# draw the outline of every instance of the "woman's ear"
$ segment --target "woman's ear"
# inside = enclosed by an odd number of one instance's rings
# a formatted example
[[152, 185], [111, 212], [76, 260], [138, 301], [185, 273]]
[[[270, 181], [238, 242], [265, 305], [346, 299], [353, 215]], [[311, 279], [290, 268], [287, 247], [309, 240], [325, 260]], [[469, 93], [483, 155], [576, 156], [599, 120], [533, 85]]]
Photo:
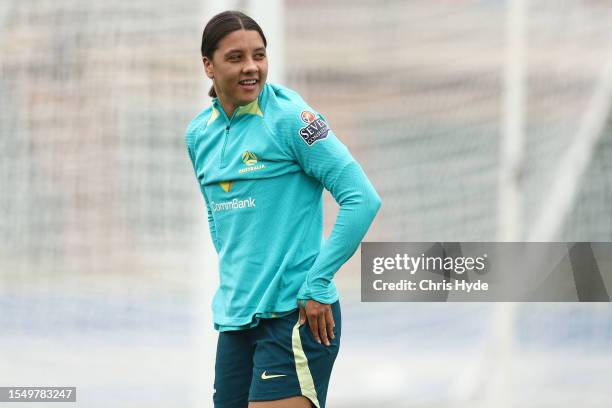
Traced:
[[207, 57], [203, 57], [203, 63], [206, 75], [211, 79], [215, 78], [214, 77], [214, 72], [212, 64], [212, 61]]

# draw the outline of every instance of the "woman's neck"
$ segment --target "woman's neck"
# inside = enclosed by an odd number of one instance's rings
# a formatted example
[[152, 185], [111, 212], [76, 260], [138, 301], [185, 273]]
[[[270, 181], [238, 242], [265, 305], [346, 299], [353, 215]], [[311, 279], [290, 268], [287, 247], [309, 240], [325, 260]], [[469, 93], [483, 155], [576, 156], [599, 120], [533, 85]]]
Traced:
[[233, 114], [237, 108], [237, 106], [235, 106], [232, 104], [226, 103], [220, 99], [219, 98], [219, 102], [223, 110], [228, 118], [230, 120], [233, 115]]

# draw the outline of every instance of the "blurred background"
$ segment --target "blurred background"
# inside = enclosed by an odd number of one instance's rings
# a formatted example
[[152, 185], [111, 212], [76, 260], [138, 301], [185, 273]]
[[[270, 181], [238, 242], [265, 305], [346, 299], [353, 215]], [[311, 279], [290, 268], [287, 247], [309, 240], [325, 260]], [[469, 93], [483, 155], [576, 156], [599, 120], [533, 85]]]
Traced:
[[[242, 9], [259, 21], [269, 41], [270, 79], [296, 89], [315, 109], [327, 116], [332, 128], [360, 162], [384, 201], [366, 241], [612, 241], [612, 2], [603, 0], [424, 0], [375, 2], [359, 0], [186, 1], [131, 1], [27, 0], [0, 2], [0, 386], [77, 386], [78, 407], [209, 407], [211, 403], [216, 334], [212, 326], [210, 303], [218, 282], [217, 258], [208, 234], [204, 206], [183, 141], [187, 123], [210, 103], [199, 51], [203, 27], [211, 16], [225, 9]], [[343, 304], [343, 340], [328, 394], [328, 407], [609, 407], [612, 402], [612, 307], [606, 303], [431, 303], [360, 303], [359, 251], [336, 276]], [[331, 230], [338, 208], [326, 192], [326, 234]], [[611, 265], [599, 265], [603, 273], [612, 273]]]

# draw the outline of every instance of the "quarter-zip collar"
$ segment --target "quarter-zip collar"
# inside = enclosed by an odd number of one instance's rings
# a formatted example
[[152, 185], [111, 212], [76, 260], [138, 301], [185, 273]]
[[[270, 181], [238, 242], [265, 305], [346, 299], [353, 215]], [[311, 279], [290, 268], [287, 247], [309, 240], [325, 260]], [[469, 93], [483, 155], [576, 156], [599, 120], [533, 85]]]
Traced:
[[246, 115], [258, 115], [263, 117], [263, 112], [262, 107], [264, 107], [267, 99], [268, 89], [269, 85], [266, 83], [259, 94], [258, 98], [248, 104], [237, 107], [231, 117], [228, 117], [217, 97], [213, 99], [213, 107], [217, 112], [215, 115], [214, 111], [209, 123], [215, 120], [220, 115], [229, 127], [239, 117]]
[[226, 159], [226, 150], [230, 136], [230, 132], [233, 124], [243, 116], [259, 116], [263, 117], [263, 113], [260, 107], [262, 102], [264, 101], [268, 91], [267, 89], [268, 85], [266, 84], [260, 93], [258, 98], [246, 105], [240, 106], [235, 109], [231, 118], [228, 117], [217, 97], [213, 99], [213, 110], [210, 118], [208, 124], [214, 122], [218, 117], [222, 117], [225, 122], [222, 146], [219, 159], [219, 168], [225, 168], [229, 162]]

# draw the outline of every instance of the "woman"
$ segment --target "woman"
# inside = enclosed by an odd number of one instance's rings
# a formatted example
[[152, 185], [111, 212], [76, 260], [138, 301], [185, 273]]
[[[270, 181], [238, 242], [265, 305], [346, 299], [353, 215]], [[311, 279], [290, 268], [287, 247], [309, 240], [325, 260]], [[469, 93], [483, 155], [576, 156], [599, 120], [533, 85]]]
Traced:
[[[355, 251], [379, 208], [380, 199], [358, 164], [330, 129], [323, 117], [310, 108], [298, 94], [282, 86], [266, 83], [268, 67], [265, 35], [257, 23], [241, 12], [227, 11], [213, 17], [204, 29], [201, 49], [205, 73], [214, 83], [208, 95], [214, 98], [212, 104], [193, 119], [185, 133], [188, 150], [207, 208], [211, 236], [219, 257], [220, 283], [212, 304], [215, 328], [219, 331], [215, 369], [215, 407], [285, 408], [298, 407], [324, 407], [331, 370], [339, 348], [341, 329], [340, 307], [333, 276]], [[322, 240], [323, 209], [321, 190], [326, 187], [341, 207], [328, 242]]]

